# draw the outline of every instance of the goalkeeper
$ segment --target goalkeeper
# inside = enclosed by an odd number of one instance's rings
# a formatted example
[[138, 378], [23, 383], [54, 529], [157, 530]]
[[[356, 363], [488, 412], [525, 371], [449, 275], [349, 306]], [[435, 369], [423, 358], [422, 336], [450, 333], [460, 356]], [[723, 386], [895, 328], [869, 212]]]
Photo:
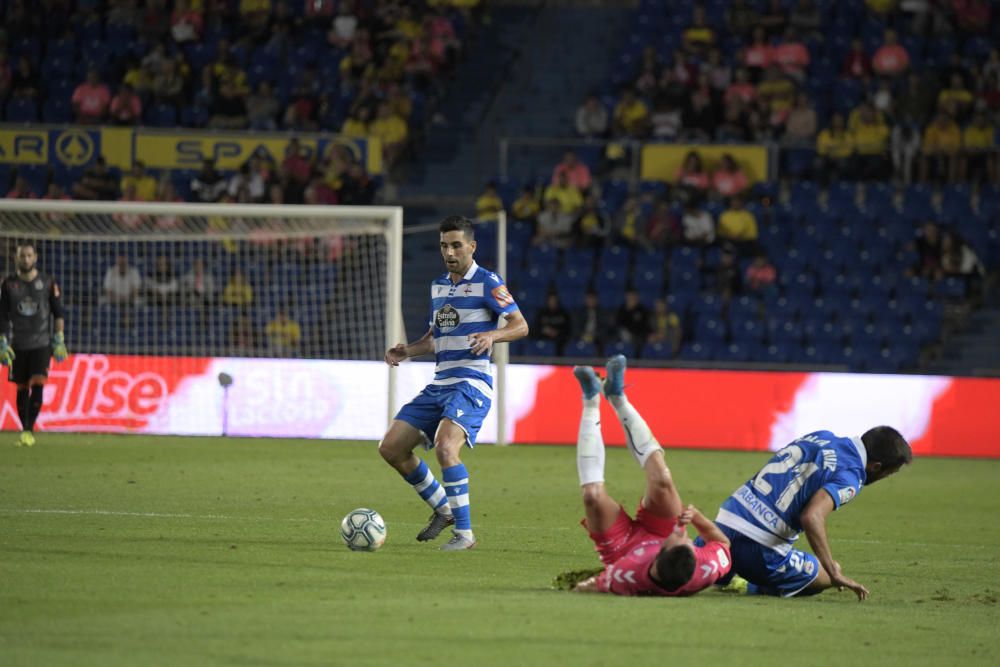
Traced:
[[68, 354], [64, 339], [64, 320], [60, 289], [54, 278], [38, 271], [36, 247], [30, 242], [20, 242], [16, 249], [16, 272], [5, 277], [0, 285], [0, 362], [9, 369], [8, 379], [17, 385], [17, 410], [23, 428], [16, 446], [32, 446], [36, 442], [33, 433], [35, 422], [43, 403], [44, 385], [47, 379], [50, 357], [55, 357], [57, 362], [63, 361]]

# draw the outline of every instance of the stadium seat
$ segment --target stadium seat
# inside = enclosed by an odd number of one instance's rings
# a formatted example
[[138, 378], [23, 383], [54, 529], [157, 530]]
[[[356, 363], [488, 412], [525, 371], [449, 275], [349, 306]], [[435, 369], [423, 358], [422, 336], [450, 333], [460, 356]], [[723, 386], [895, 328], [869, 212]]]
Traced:
[[593, 358], [599, 356], [599, 350], [596, 344], [592, 342], [578, 341], [569, 342], [564, 349], [563, 356], [569, 357], [588, 358]]

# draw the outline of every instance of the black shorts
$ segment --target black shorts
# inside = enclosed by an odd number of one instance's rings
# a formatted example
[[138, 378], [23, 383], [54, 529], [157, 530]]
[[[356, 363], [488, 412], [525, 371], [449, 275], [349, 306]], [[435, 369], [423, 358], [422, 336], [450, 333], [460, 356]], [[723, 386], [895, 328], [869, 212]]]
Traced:
[[9, 368], [8, 380], [17, 384], [27, 384], [32, 376], [42, 376], [47, 377], [52, 353], [51, 346], [47, 346], [28, 350], [14, 349], [15, 357], [13, 363]]

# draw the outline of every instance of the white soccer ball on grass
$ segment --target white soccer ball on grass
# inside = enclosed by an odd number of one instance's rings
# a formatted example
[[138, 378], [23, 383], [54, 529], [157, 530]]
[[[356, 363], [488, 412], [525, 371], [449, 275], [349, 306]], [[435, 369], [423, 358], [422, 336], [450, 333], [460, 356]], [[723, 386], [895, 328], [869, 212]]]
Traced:
[[385, 541], [387, 534], [386, 524], [380, 514], [374, 510], [367, 508], [358, 508], [347, 514], [341, 522], [340, 533], [347, 547], [353, 551], [375, 551], [381, 547]]

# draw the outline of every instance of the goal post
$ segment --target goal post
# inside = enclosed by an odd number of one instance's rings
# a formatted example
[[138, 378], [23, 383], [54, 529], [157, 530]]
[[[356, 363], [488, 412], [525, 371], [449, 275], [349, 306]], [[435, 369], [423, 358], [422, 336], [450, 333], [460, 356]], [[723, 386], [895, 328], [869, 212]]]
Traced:
[[[130, 354], [156, 357], [186, 355], [323, 359], [381, 360], [386, 348], [403, 340], [401, 297], [403, 208], [397, 207], [108, 202], [0, 199], [0, 244], [5, 256], [5, 274], [13, 271], [14, 246], [23, 239], [34, 242], [39, 252], [39, 267], [59, 279], [67, 311], [67, 338], [73, 352]], [[396, 372], [388, 369], [388, 419], [396, 406]]]

